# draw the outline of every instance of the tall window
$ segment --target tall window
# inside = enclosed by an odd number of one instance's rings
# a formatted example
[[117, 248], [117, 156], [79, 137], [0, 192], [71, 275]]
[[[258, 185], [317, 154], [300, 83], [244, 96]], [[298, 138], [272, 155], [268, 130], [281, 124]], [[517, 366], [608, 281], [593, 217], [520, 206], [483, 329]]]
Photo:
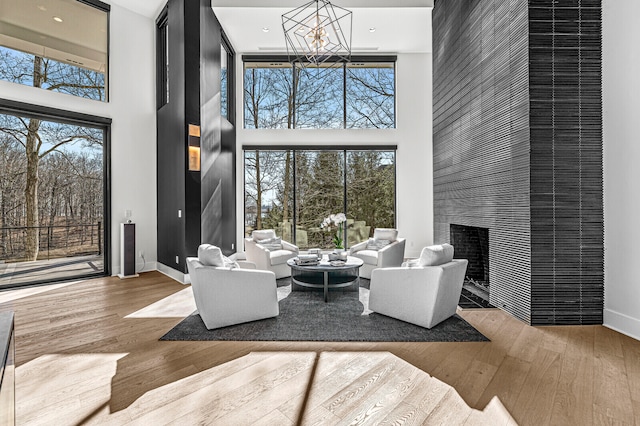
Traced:
[[[108, 197], [106, 193], [108, 178], [108, 119], [102, 119], [92, 123], [84, 116], [80, 119], [73, 118], [73, 114], [55, 110], [61, 116], [30, 110], [18, 110], [6, 100], [0, 107], [0, 288], [81, 276], [104, 275], [108, 267], [105, 261], [108, 254]], [[34, 107], [40, 111], [49, 109]]]
[[395, 57], [382, 62], [378, 57], [376, 61], [368, 60], [346, 64], [326, 64], [316, 68], [302, 68], [277, 59], [269, 61], [249, 61], [250, 57], [245, 57], [244, 88], [244, 127], [249, 129], [266, 128], [309, 128], [318, 129], [341, 128], [395, 128]]
[[221, 45], [221, 91], [220, 96], [221, 116], [225, 118], [233, 124], [235, 121], [235, 115], [234, 111], [235, 107], [234, 90], [234, 58], [235, 54], [224, 32], [221, 33], [222, 40]]
[[107, 80], [108, 54], [108, 23], [109, 5], [98, 2], [91, 2], [96, 6], [89, 6], [87, 2], [63, 0], [52, 0], [44, 2], [26, 2], [22, 0], [3, 0], [0, 16], [0, 79], [16, 83], [90, 99], [104, 101], [108, 100]]
[[281, 150], [245, 148], [244, 154], [245, 186], [245, 233], [249, 236], [254, 229], [275, 229], [278, 236], [293, 242], [303, 249], [312, 248], [330, 248], [332, 235], [320, 229], [320, 224], [327, 215], [343, 212], [347, 215], [347, 247], [370, 238], [375, 227], [395, 227], [395, 147], [372, 149], [285, 149]]
[[156, 52], [157, 82], [157, 105], [158, 109], [165, 105], [169, 102], [169, 41], [168, 12], [168, 6], [166, 6], [160, 14], [156, 22], [156, 40], [157, 48]]
[[221, 46], [221, 66], [220, 64], [221, 80], [220, 100], [221, 116], [227, 119], [228, 115], [228, 103], [229, 99], [228, 86], [228, 57], [229, 55], [223, 43]]

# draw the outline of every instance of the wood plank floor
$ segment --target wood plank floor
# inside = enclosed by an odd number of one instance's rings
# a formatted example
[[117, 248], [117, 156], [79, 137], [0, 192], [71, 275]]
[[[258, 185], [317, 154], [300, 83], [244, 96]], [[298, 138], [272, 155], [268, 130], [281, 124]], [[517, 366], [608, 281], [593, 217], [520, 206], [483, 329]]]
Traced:
[[456, 343], [202, 342], [162, 342], [157, 339], [181, 320], [180, 312], [191, 307], [182, 299], [186, 287], [155, 271], [133, 279], [104, 278], [59, 286], [40, 292], [21, 290], [0, 293], [0, 311], [16, 311], [16, 387], [18, 424], [227, 424], [388, 424], [483, 424], [490, 420], [513, 418], [520, 425], [574, 425], [605, 424], [640, 425], [640, 342], [600, 326], [564, 327], [529, 327], [499, 310], [461, 311], [463, 317], [488, 337], [492, 342]]

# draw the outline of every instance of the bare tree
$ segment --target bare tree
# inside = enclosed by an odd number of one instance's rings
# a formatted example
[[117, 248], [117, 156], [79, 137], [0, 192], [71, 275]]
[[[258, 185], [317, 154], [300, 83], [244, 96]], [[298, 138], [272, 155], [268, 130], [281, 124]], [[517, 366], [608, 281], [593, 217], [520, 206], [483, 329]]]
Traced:
[[7, 253], [12, 251], [12, 242], [7, 228], [20, 225], [21, 214], [24, 207], [23, 197], [18, 188], [24, 187], [24, 157], [16, 143], [9, 137], [5, 134], [0, 133], [0, 226], [2, 229], [0, 235], [0, 242], [1, 254], [3, 258]]
[[282, 180], [283, 166], [283, 161], [286, 155], [283, 151], [265, 151], [256, 150], [254, 151], [245, 151], [245, 196], [250, 203], [256, 205], [256, 215], [254, 229], [262, 229], [263, 225], [261, 211], [264, 204], [264, 195], [271, 192], [275, 191]]
[[[25, 204], [26, 210], [26, 247], [27, 259], [37, 260], [39, 246], [39, 235], [37, 227], [40, 223], [38, 204], [39, 165], [42, 158], [68, 144], [83, 139], [89, 144], [102, 144], [102, 137], [96, 138], [96, 133], [81, 127], [48, 125], [43, 135], [43, 122], [36, 118], [9, 117], [5, 115], [0, 124], [0, 131], [11, 137], [24, 148], [26, 160]], [[0, 79], [7, 80], [23, 84], [30, 76], [34, 87], [97, 99], [103, 99], [104, 87], [104, 76], [100, 77], [95, 72], [44, 58], [2, 48], [0, 52]]]
[[347, 67], [347, 93], [346, 97], [347, 107], [347, 128], [393, 128], [395, 124], [395, 72], [393, 68], [387, 67], [367, 67], [361, 68]]
[[[393, 127], [395, 123], [394, 98], [394, 67], [366, 67], [352, 70], [348, 67], [308, 69], [303, 70], [289, 66], [275, 68], [271, 66], [249, 65], [245, 73], [245, 128], [341, 128], [345, 126], [345, 98], [348, 110], [347, 119], [348, 127]], [[281, 222], [288, 223], [291, 209], [295, 208], [296, 223], [308, 229], [316, 228], [326, 215], [344, 210], [344, 155], [341, 151], [325, 152], [296, 151], [296, 204], [292, 203], [292, 173], [293, 163], [290, 150], [286, 150], [284, 161], [279, 158], [269, 158], [266, 151], [251, 154], [245, 162], [247, 177], [245, 188], [247, 200], [260, 198], [256, 213], [256, 226], [274, 226]], [[354, 186], [349, 191], [349, 206], [354, 207], [351, 216], [373, 225], [392, 226], [394, 222], [395, 188], [393, 164], [378, 153], [357, 154], [349, 163], [355, 169], [349, 171], [348, 184]], [[261, 211], [263, 195], [269, 192], [274, 201], [263, 222]], [[279, 162], [275, 176], [268, 173], [269, 161]], [[345, 68], [348, 72], [346, 98], [344, 91]], [[309, 235], [309, 243], [320, 244], [324, 241], [316, 241]]]

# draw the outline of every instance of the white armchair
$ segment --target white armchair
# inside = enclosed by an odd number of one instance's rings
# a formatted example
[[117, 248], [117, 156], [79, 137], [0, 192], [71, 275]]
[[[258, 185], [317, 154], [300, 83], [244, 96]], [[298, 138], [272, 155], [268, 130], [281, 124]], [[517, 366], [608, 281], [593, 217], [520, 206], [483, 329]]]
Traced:
[[373, 238], [355, 245], [350, 248], [350, 255], [362, 259], [364, 263], [360, 270], [360, 277], [366, 278], [370, 279], [373, 269], [400, 266], [404, 260], [405, 242], [405, 238], [397, 238], [397, 230], [393, 229], [379, 228], [375, 228]]
[[[227, 263], [227, 266], [215, 266], [220, 263], [217, 259], [224, 259], [221, 255], [219, 257], [215, 251], [220, 252], [219, 248], [207, 245], [202, 245], [198, 252], [200, 257], [187, 257], [187, 264], [197, 309], [207, 329], [213, 329], [276, 316], [279, 314], [276, 280], [274, 272], [239, 268], [235, 262]], [[239, 262], [245, 267], [252, 267], [250, 262]], [[212, 254], [216, 260], [212, 261]]]
[[468, 263], [467, 259], [453, 259], [453, 247], [447, 244], [440, 246], [424, 247], [420, 258], [416, 261], [406, 263], [400, 267], [373, 270], [370, 286], [369, 307], [372, 311], [424, 327], [431, 328], [455, 314], [459, 300]]
[[275, 273], [277, 279], [290, 276], [291, 270], [286, 261], [297, 256], [299, 252], [299, 248], [293, 244], [278, 238], [272, 228], [267, 230], [257, 230], [252, 232], [252, 237], [245, 239], [245, 252], [247, 260], [256, 264], [256, 269], [271, 271]]

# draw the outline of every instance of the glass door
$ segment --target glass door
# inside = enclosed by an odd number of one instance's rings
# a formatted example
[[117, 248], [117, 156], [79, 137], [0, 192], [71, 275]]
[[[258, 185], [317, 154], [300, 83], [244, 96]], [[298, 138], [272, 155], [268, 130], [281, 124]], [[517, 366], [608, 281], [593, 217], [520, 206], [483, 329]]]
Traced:
[[77, 124], [63, 118], [59, 121], [35, 115], [18, 115], [0, 112], [0, 287], [9, 287], [81, 277], [105, 274], [106, 216], [106, 199], [105, 164], [107, 159], [105, 145], [107, 127]]

